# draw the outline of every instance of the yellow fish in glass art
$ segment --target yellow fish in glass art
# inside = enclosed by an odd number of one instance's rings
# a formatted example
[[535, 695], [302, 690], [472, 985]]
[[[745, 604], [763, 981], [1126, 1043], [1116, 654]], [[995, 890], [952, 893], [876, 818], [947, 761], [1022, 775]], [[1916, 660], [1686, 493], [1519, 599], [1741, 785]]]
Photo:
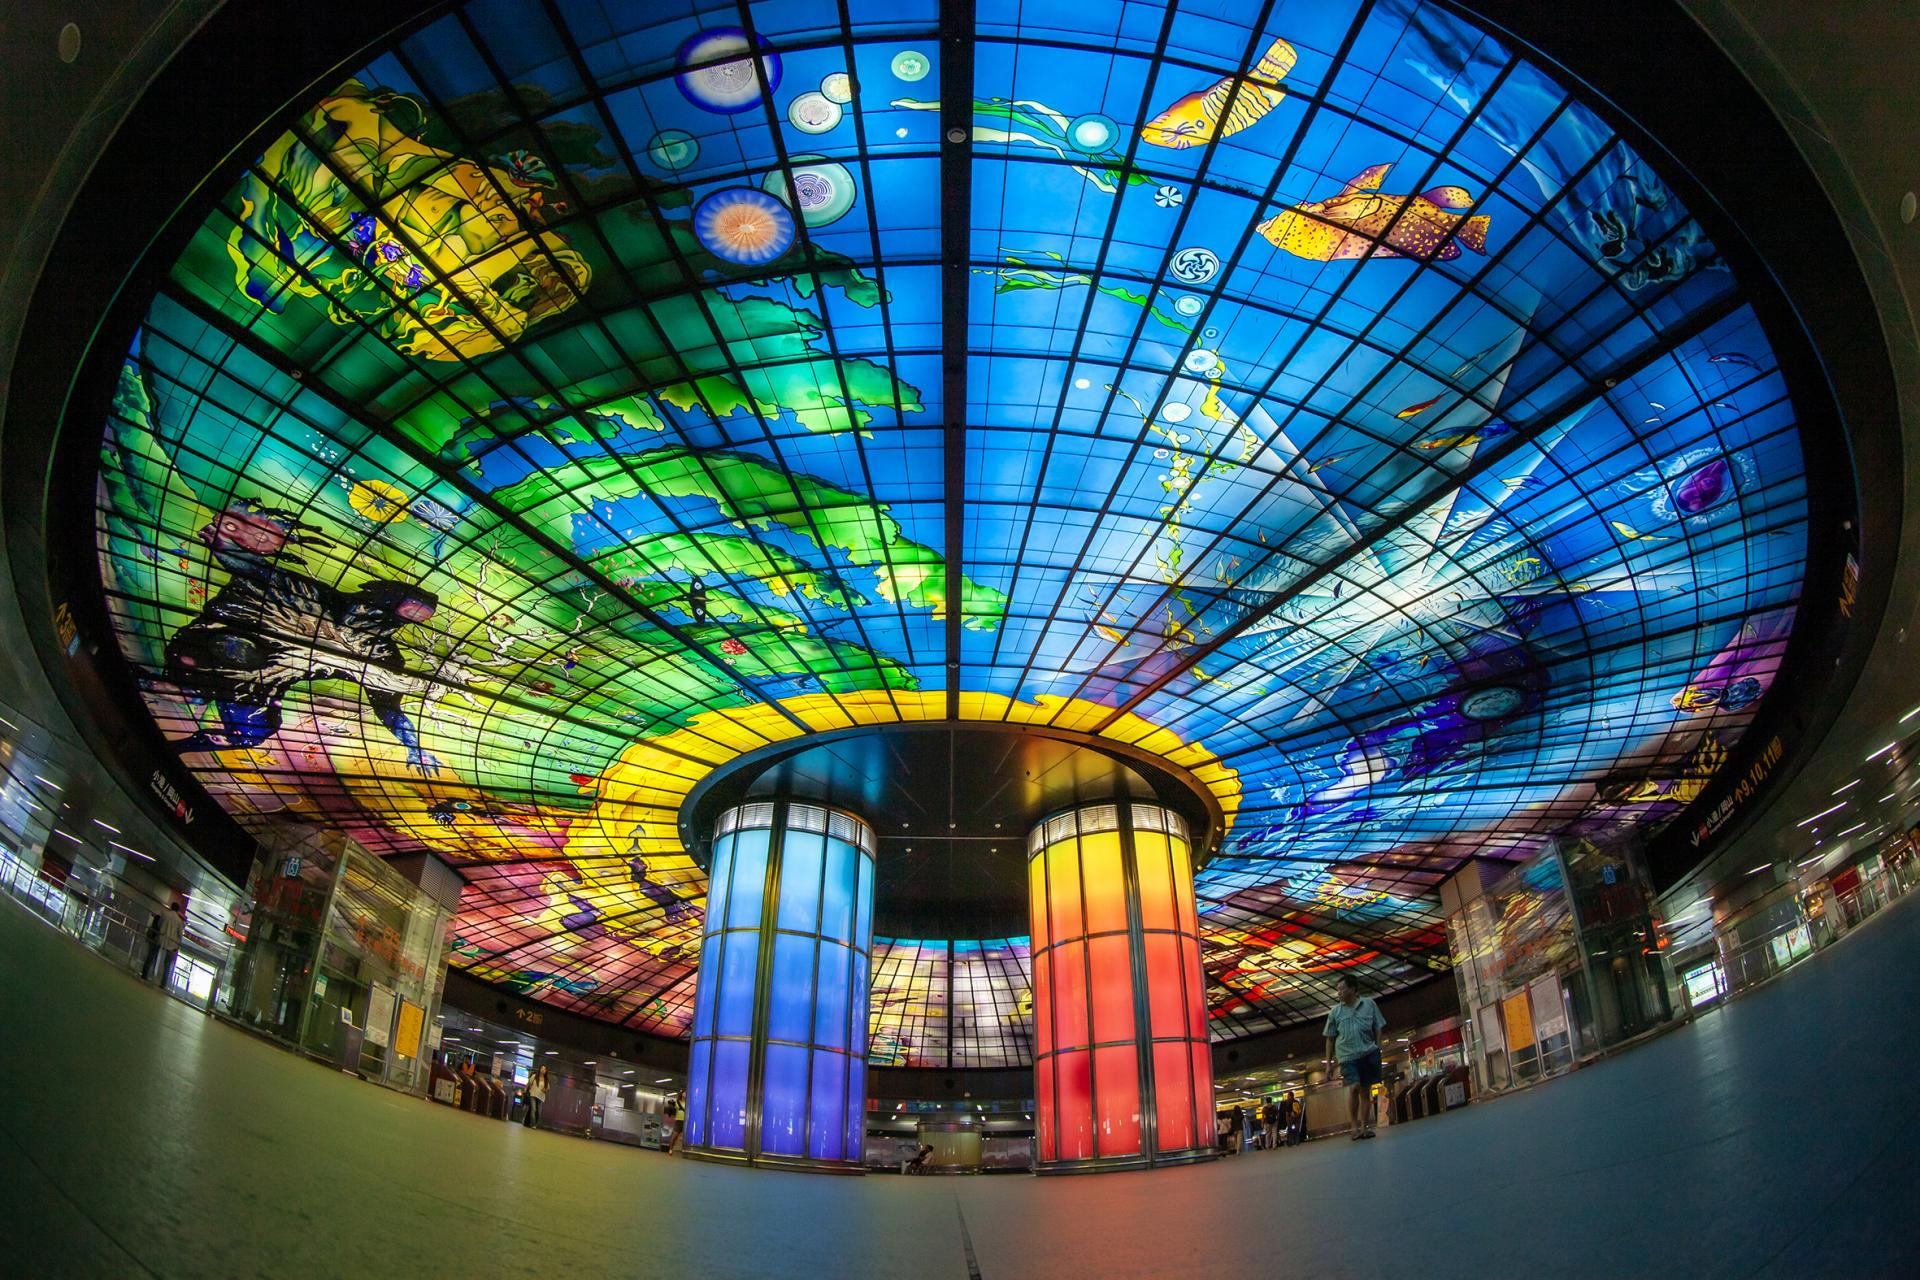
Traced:
[[1378, 189], [1392, 165], [1382, 163], [1363, 170], [1331, 198], [1290, 208], [1261, 223], [1256, 229], [1268, 242], [1297, 257], [1322, 262], [1371, 256], [1381, 258], [1405, 257], [1428, 261], [1444, 261], [1459, 257], [1462, 245], [1484, 255], [1490, 219], [1487, 215], [1466, 217], [1455, 211], [1472, 206], [1473, 198], [1463, 187], [1439, 185], [1415, 196], [1381, 194]]
[[1185, 149], [1236, 133], [1263, 118], [1286, 97], [1285, 92], [1274, 86], [1290, 72], [1298, 58], [1295, 50], [1286, 40], [1276, 38], [1245, 77], [1225, 76], [1209, 88], [1185, 95], [1141, 128], [1141, 139], [1148, 144], [1175, 149]]

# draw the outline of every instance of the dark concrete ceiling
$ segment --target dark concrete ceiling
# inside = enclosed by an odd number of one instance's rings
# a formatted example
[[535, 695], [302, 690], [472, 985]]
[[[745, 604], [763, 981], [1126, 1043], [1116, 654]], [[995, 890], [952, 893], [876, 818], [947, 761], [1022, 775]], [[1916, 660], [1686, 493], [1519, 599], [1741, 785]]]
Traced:
[[[1710, 888], [1735, 901], [1773, 884], [1776, 877], [1752, 872], [1759, 865], [1796, 866], [1821, 846], [1830, 866], [1865, 846], [1878, 827], [1913, 826], [1917, 799], [1902, 749], [1866, 759], [1892, 741], [1914, 742], [1920, 717], [1899, 723], [1920, 701], [1920, 663], [1908, 641], [1920, 618], [1920, 497], [1913, 460], [1920, 439], [1920, 359], [1912, 303], [1920, 272], [1920, 223], [1902, 220], [1902, 203], [1920, 183], [1913, 161], [1920, 138], [1920, 89], [1912, 74], [1912, 52], [1920, 46], [1920, 6], [1890, 2], [1809, 4], [1801, 0], [1684, 0], [1684, 8], [1715, 39], [1776, 112], [1834, 206], [1873, 294], [1878, 313], [1859, 317], [1859, 324], [1882, 336], [1899, 386], [1903, 521], [1894, 544], [1862, 548], [1888, 577], [1885, 615], [1860, 678], [1813, 756], [1797, 776], [1768, 794], [1748, 831], [1671, 892], [1670, 902], [1688, 902]], [[1844, 801], [1845, 807], [1804, 827], [1800, 821]], [[1862, 824], [1845, 839], [1833, 835]]]

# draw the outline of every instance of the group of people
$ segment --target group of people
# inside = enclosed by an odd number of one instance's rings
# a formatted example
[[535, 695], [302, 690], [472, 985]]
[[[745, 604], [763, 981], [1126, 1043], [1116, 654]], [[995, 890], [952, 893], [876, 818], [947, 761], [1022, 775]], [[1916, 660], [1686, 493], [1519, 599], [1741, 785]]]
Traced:
[[1236, 1106], [1220, 1114], [1217, 1120], [1217, 1133], [1222, 1151], [1230, 1155], [1245, 1149], [1269, 1149], [1292, 1144], [1296, 1123], [1301, 1113], [1301, 1102], [1290, 1092], [1276, 1099], [1271, 1098], [1259, 1107]]

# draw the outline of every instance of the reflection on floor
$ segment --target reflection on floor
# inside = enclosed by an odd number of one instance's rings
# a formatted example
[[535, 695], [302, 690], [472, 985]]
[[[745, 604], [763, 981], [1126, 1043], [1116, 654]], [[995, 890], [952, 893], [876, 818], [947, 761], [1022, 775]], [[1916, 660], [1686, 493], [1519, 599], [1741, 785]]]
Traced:
[[1920, 1274], [1920, 1193], [1909, 1067], [1920, 1059], [1920, 909], [1914, 896], [1780, 981], [1652, 1044], [1533, 1092], [1384, 1133], [1375, 1143], [1326, 1142], [1186, 1169], [1077, 1178], [844, 1179], [721, 1168], [494, 1123], [384, 1091], [291, 1057], [167, 1000], [0, 903], [0, 1079], [7, 1083], [0, 1124], [0, 1271], [17, 1276], [435, 1276], [968, 1277], [963, 1221], [982, 1277], [1365, 1276]]

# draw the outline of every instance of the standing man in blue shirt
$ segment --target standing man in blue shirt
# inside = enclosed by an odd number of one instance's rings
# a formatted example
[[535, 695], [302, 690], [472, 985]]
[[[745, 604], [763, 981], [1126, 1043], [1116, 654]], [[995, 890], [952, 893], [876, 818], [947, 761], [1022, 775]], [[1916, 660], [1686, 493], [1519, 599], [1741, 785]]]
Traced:
[[1343, 1082], [1348, 1086], [1348, 1102], [1352, 1127], [1351, 1140], [1375, 1137], [1370, 1096], [1372, 1087], [1382, 1080], [1380, 1034], [1386, 1024], [1373, 998], [1360, 996], [1356, 978], [1345, 974], [1337, 982], [1339, 1001], [1329, 1011], [1323, 1032], [1326, 1042], [1326, 1060], [1330, 1069], [1337, 1062]]

